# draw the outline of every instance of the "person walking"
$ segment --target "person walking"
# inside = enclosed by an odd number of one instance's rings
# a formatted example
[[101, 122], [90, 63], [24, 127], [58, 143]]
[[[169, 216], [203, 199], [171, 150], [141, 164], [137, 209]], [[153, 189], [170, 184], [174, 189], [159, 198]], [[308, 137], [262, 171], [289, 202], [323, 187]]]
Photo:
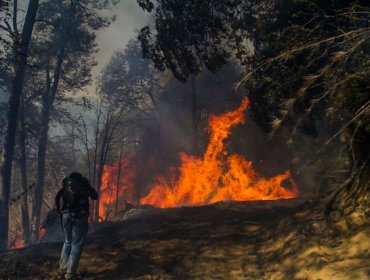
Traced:
[[89, 198], [94, 200], [98, 199], [98, 195], [94, 188], [92, 188], [88, 180], [79, 173], [77, 172], [72, 172], [69, 176], [65, 177], [62, 182], [62, 187], [57, 194], [55, 198], [55, 203], [57, 211], [59, 211], [61, 215], [61, 222], [65, 238], [61, 254], [59, 266], [59, 273], [69, 280], [76, 279], [77, 269], [87, 234], [88, 228], [89, 206]]

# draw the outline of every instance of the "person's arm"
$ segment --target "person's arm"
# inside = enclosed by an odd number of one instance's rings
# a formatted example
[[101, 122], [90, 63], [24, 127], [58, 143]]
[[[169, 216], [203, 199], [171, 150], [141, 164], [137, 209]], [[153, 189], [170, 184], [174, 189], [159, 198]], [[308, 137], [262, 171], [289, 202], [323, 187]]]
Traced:
[[91, 199], [96, 200], [98, 199], [98, 194], [95, 189], [90, 186], [89, 187], [89, 195]]
[[98, 193], [96, 191], [91, 185], [88, 179], [84, 179], [87, 181], [85, 181], [87, 186], [89, 190], [89, 197], [93, 200], [97, 200], [98, 198]]
[[55, 201], [56, 209], [59, 213], [60, 211], [60, 200], [62, 196], [63, 192], [63, 188], [61, 189], [60, 189], [55, 198]]

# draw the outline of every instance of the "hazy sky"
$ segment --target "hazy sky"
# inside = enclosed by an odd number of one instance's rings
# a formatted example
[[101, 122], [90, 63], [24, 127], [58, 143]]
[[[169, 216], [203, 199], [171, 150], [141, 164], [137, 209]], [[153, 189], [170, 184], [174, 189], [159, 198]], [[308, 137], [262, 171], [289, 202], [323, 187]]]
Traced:
[[97, 40], [100, 50], [96, 57], [98, 64], [93, 70], [93, 75], [97, 76], [109, 60], [114, 50], [123, 49], [129, 40], [136, 37], [136, 32], [134, 31], [141, 29], [147, 23], [148, 17], [148, 13], [144, 11], [140, 8], [135, 0], [121, 0], [117, 7], [111, 12], [118, 18], [107, 28], [98, 32], [97, 33]]

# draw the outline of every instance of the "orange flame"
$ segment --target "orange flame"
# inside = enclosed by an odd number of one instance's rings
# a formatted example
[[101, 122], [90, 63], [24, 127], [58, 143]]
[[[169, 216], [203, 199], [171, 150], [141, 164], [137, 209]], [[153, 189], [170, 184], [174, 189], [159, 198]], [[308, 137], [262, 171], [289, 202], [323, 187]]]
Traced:
[[[123, 198], [124, 199], [131, 203], [133, 202], [133, 189], [134, 191], [133, 183], [136, 173], [131, 163], [133, 158], [134, 158], [134, 154], [131, 153], [121, 160], [121, 162], [118, 160], [111, 166], [106, 165], [103, 171], [101, 188], [100, 195], [99, 212], [99, 216], [105, 221], [114, 210], [116, 201], [119, 202], [123, 202]], [[120, 177], [118, 181], [118, 176]], [[119, 184], [117, 187], [117, 183]]]
[[[287, 199], [297, 197], [298, 191], [289, 171], [269, 179], [264, 178], [258, 174], [252, 168], [252, 162], [247, 160], [240, 155], [234, 154], [228, 156], [223, 142], [230, 134], [230, 129], [239, 124], [244, 124], [245, 121], [244, 114], [249, 105], [248, 99], [244, 99], [240, 107], [234, 111], [228, 112], [218, 116], [211, 116], [209, 120], [209, 129], [210, 137], [209, 144], [203, 158], [199, 158], [182, 153], [180, 155], [181, 166], [180, 167], [180, 176], [176, 179], [166, 180], [163, 176], [158, 178], [158, 182], [150, 187], [150, 193], [145, 197], [140, 200], [140, 204], [150, 204], [161, 208], [188, 205], [197, 205], [213, 203], [218, 201], [227, 200], [235, 200], [239, 201], [252, 200], [266, 200]], [[289, 180], [292, 186], [291, 190], [285, 188], [281, 185], [284, 180]]]
[[39, 239], [40, 239], [44, 236], [46, 232], [46, 228], [40, 228], [39, 231]]
[[23, 239], [24, 238], [19, 238], [12, 244], [11, 244], [10, 248], [13, 249], [18, 249], [23, 248], [25, 247], [25, 243]]

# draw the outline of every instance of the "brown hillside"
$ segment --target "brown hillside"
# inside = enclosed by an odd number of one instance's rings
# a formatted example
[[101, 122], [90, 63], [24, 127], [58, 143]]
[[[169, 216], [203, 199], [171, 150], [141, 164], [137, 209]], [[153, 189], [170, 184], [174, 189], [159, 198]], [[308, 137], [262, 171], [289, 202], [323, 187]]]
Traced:
[[[166, 209], [132, 209], [119, 221], [100, 224], [98, 228], [90, 234], [80, 264], [80, 278], [85, 279], [312, 279], [370, 279], [370, 225], [342, 234], [327, 227], [321, 217], [322, 210], [319, 203], [309, 202], [304, 203], [300, 200], [285, 201], [222, 202], [207, 206]], [[0, 260], [0, 279], [55, 279], [62, 243], [47, 243], [28, 248], [6, 253]]]

